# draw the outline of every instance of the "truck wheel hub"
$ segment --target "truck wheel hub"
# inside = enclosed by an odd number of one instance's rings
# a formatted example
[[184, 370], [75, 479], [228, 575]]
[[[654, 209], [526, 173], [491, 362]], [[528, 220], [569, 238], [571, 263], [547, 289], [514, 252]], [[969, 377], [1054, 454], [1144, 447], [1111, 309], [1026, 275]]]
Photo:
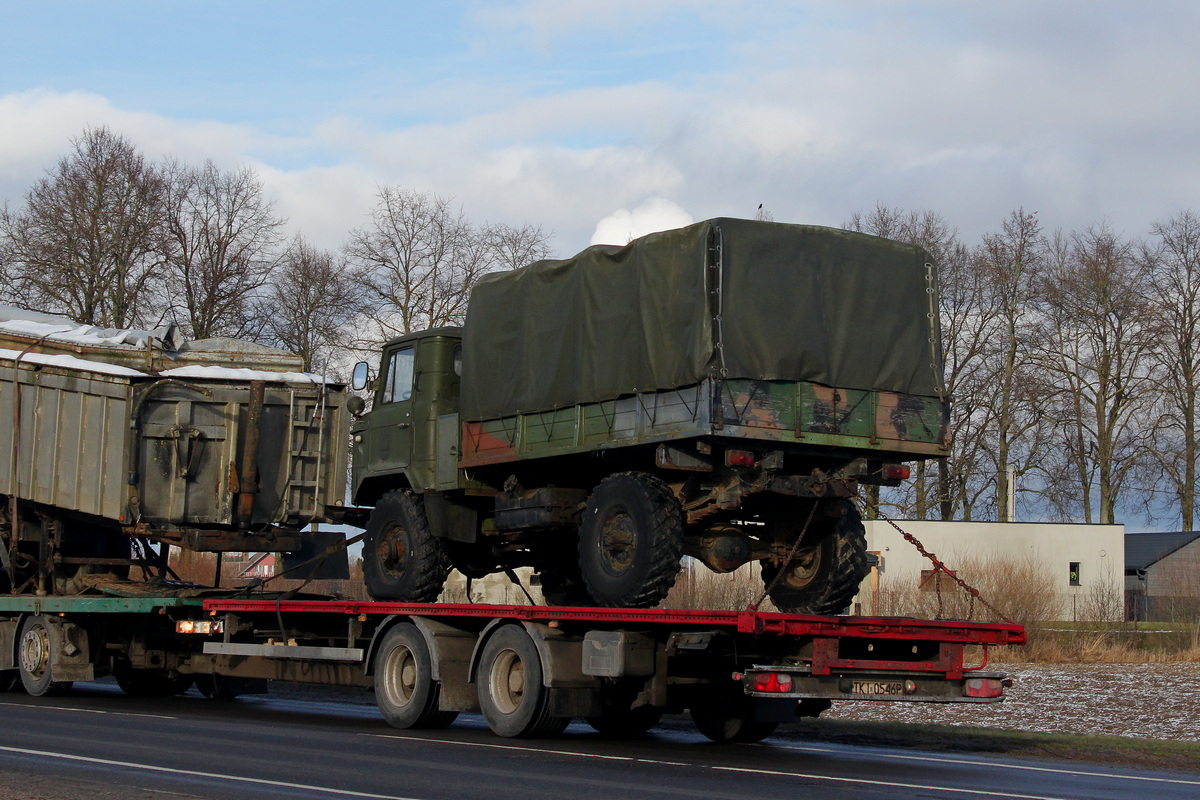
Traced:
[[605, 522], [599, 540], [599, 548], [605, 570], [617, 574], [625, 572], [632, 566], [637, 543], [637, 536], [633, 520], [628, 514], [620, 513], [612, 516]]
[[38, 678], [44, 673], [48, 660], [48, 642], [42, 629], [34, 628], [25, 633], [21, 645], [21, 665], [27, 674]]
[[802, 548], [792, 559], [788, 565], [784, 576], [787, 584], [796, 587], [805, 587], [815, 578], [821, 567], [821, 552], [819, 547]]

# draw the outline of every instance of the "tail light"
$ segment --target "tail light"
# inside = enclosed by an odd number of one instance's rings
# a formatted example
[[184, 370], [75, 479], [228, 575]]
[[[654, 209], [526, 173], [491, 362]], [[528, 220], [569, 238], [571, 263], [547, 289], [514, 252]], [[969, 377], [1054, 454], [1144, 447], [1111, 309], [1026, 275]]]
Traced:
[[726, 450], [725, 462], [729, 466], [739, 466], [750, 467], [754, 466], [756, 460], [754, 452], [739, 450]]
[[793, 676], [787, 673], [759, 672], [750, 674], [750, 688], [751, 692], [770, 693], [789, 693], [793, 691]]
[[991, 678], [971, 678], [966, 681], [963, 690], [964, 696], [979, 698], [996, 698], [1002, 696], [1003, 692], [1003, 683], [1001, 679]]
[[902, 464], [884, 464], [882, 468], [882, 476], [885, 481], [900, 481], [909, 479], [911, 474], [909, 466]]

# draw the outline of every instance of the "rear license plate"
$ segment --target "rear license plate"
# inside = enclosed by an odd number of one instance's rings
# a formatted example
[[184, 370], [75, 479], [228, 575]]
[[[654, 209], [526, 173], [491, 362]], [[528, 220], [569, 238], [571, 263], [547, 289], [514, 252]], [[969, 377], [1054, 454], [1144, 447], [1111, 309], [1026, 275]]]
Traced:
[[859, 695], [903, 695], [903, 682], [899, 681], [867, 681], [855, 680], [852, 684], [852, 694]]

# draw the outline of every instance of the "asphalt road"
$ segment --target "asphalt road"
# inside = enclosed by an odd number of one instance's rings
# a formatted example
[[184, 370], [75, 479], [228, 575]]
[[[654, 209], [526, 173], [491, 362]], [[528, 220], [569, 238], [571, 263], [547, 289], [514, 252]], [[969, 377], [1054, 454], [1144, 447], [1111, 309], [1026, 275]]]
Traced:
[[0, 696], [0, 798], [195, 798], [241, 800], [248, 798], [374, 798], [434, 800], [530, 800], [574, 798], [734, 798], [744, 800], [847, 798], [1141, 798], [1193, 800], [1200, 795], [1200, 775], [1129, 770], [1124, 768], [804, 743], [781, 736], [756, 745], [714, 745], [679, 724], [632, 741], [606, 741], [578, 722], [559, 739], [522, 741], [504, 740], [490, 733], [479, 716], [463, 715], [449, 730], [407, 733], [386, 727], [373, 707], [322, 701], [246, 698], [233, 703], [206, 701], [193, 694], [168, 700], [136, 700], [107, 685], [82, 684], [66, 697]]

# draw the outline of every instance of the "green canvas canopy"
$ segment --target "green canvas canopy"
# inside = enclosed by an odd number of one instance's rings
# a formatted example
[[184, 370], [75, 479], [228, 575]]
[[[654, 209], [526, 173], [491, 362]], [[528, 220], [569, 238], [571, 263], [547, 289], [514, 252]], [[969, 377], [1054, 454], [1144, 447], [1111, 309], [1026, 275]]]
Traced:
[[486, 276], [472, 290], [464, 332], [461, 408], [464, 419], [473, 421], [611, 399], [637, 392], [690, 386], [710, 377], [805, 381], [842, 388], [890, 391], [929, 396], [941, 395], [942, 360], [936, 310], [936, 273], [930, 257], [922, 248], [834, 228], [721, 218], [644, 236], [624, 246], [592, 246], [571, 259], [541, 261], [514, 271]]

